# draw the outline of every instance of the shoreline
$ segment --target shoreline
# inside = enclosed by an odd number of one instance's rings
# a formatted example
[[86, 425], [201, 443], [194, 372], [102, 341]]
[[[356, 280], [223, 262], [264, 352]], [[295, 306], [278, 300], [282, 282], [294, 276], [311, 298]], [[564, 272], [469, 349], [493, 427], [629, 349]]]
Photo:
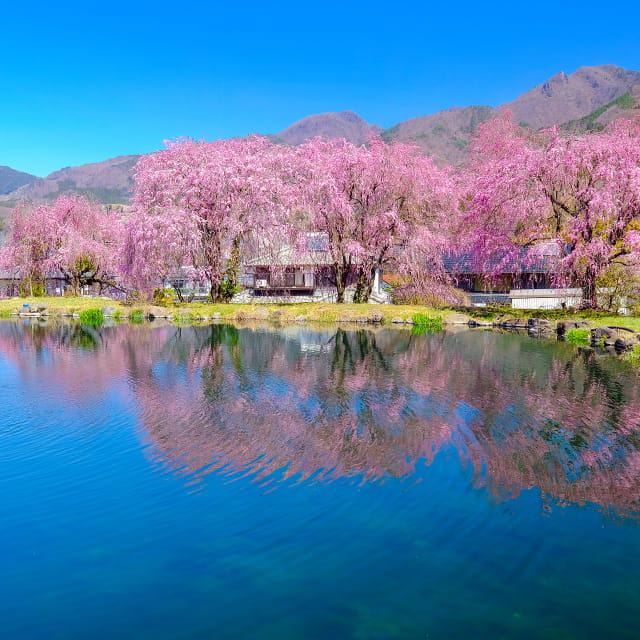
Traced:
[[125, 322], [139, 325], [153, 320], [178, 326], [198, 325], [215, 322], [270, 322], [281, 326], [306, 325], [348, 324], [357, 326], [405, 328], [421, 332], [468, 327], [483, 330], [497, 330], [522, 333], [526, 331], [529, 336], [570, 342], [578, 346], [597, 346], [610, 349], [640, 363], [640, 316], [622, 316], [601, 312], [574, 311], [516, 310], [505, 308], [439, 308], [417, 305], [343, 304], [331, 303], [247, 304], [229, 304], [195, 303], [184, 305], [127, 304], [104, 297], [43, 297], [39, 298], [15, 298], [0, 300], [0, 319], [68, 320], [95, 326]]
[[35, 298], [13, 298], [0, 300], [0, 317], [57, 317], [78, 318], [83, 311], [102, 311], [105, 317], [121, 320], [161, 318], [179, 322], [206, 322], [212, 320], [271, 320], [290, 323], [303, 322], [336, 323], [351, 322], [366, 324], [419, 324], [428, 320], [439, 320], [444, 325], [468, 324], [472, 326], [489, 327], [494, 326], [525, 328], [535, 325], [539, 328], [545, 327], [555, 330], [558, 324], [588, 322], [592, 328], [603, 326], [623, 327], [640, 333], [640, 315], [622, 316], [606, 312], [543, 310], [520, 310], [503, 307], [439, 308], [422, 305], [312, 303], [262, 304], [187, 303], [179, 305], [159, 305], [147, 303], [127, 304], [105, 297], [39, 297]]

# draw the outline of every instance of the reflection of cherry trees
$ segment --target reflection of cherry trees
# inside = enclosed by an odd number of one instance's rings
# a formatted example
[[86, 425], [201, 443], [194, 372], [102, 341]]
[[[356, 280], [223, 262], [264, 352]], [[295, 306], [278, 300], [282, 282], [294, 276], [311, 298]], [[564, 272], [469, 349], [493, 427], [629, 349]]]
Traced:
[[613, 358], [601, 358], [566, 344], [487, 332], [412, 336], [409, 332], [388, 329], [348, 331], [340, 329], [315, 331], [304, 326], [279, 330], [241, 329], [222, 324], [203, 327], [120, 327], [78, 332], [80, 328], [61, 324], [46, 329], [3, 322], [0, 326], [0, 355], [13, 361], [23, 379], [53, 379], [60, 395], [76, 401], [84, 394], [105, 393], [116, 377], [125, 381], [139, 412], [143, 433], [157, 462], [194, 478], [209, 473], [248, 475], [265, 484], [286, 478], [326, 481], [352, 475], [360, 481], [414, 475], [417, 465], [429, 464], [442, 447], [455, 447], [464, 463], [474, 470], [475, 482], [503, 498], [533, 487], [559, 500], [595, 503], [637, 513], [640, 493], [640, 392], [635, 374]]

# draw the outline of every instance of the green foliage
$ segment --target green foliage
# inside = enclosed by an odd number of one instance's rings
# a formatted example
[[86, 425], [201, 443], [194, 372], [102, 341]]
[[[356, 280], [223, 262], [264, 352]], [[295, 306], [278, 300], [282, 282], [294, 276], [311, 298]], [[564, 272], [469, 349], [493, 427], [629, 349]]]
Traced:
[[144, 315], [142, 310], [136, 309], [138, 310], [133, 310], [129, 316], [129, 320], [131, 323], [138, 324], [142, 324], [144, 320]]
[[385, 142], [390, 143], [398, 134], [400, 129], [399, 125], [395, 125], [390, 128], [381, 132], [380, 136]]
[[465, 109], [466, 113], [470, 111], [470, 121], [468, 126], [461, 127], [460, 131], [465, 134], [474, 135], [478, 127], [478, 125], [490, 119], [493, 115], [493, 111], [491, 107], [474, 105]]
[[421, 334], [427, 332], [431, 332], [442, 331], [443, 329], [442, 317], [430, 317], [422, 313], [415, 313], [412, 318], [414, 326], [412, 333], [417, 334]]
[[80, 274], [91, 272], [96, 270], [96, 266], [91, 257], [85, 254], [77, 257], [74, 266], [75, 271]]
[[601, 131], [605, 126], [596, 122], [600, 116], [604, 114], [610, 107], [616, 106], [624, 110], [636, 108], [638, 106], [629, 91], [611, 102], [601, 107], [593, 112], [582, 118], [570, 121], [564, 124], [562, 128], [573, 131]]
[[453, 143], [455, 147], [459, 150], [463, 150], [468, 146], [469, 142], [456, 137], [453, 138]]
[[234, 295], [242, 291], [242, 287], [238, 284], [236, 280], [232, 278], [227, 278], [223, 280], [220, 286], [220, 296], [222, 301], [228, 302], [232, 299]]
[[36, 282], [23, 281], [20, 285], [19, 289], [19, 293], [20, 297], [42, 297], [46, 295], [45, 285], [41, 282], [34, 281]]
[[640, 345], [636, 344], [629, 350], [622, 354], [621, 358], [630, 363], [636, 367], [640, 367]]
[[615, 100], [614, 103], [616, 105], [620, 108], [624, 110], [634, 109], [638, 106], [635, 101], [631, 95], [629, 91]]
[[566, 341], [578, 345], [590, 345], [590, 331], [586, 329], [570, 329], [566, 334]]
[[185, 313], [183, 314], [174, 314], [173, 319], [176, 323], [190, 323], [195, 322], [197, 318], [194, 314], [190, 313]]
[[100, 326], [104, 323], [104, 318], [103, 313], [101, 309], [88, 309], [80, 312], [80, 322], [87, 325], [94, 326]]
[[172, 288], [155, 288], [153, 294], [153, 299], [155, 304], [162, 305], [167, 305], [175, 303], [177, 300], [177, 296], [176, 291]]
[[443, 125], [439, 124], [432, 128], [432, 134], [435, 135], [440, 135], [444, 133], [445, 133], [446, 129]]

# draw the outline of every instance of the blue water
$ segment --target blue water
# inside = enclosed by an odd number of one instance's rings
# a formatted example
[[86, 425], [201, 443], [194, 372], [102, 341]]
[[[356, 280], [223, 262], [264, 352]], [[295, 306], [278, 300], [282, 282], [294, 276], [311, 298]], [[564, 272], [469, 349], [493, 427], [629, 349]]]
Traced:
[[0, 426], [0, 554], [0, 624], [5, 638], [640, 638], [640, 378], [626, 364], [560, 343], [488, 332], [411, 335], [410, 331], [211, 326], [187, 328], [141, 326], [92, 329], [69, 325], [36, 326], [0, 322], [0, 387], [4, 404]]

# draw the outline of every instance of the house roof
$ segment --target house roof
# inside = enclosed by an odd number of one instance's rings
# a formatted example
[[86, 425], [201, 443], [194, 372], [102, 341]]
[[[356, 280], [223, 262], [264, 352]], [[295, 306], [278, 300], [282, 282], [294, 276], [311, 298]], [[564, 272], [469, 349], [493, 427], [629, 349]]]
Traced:
[[478, 274], [483, 275], [501, 273], [506, 274], [519, 273], [523, 274], [546, 273], [553, 271], [560, 255], [560, 247], [555, 243], [545, 243], [532, 247], [520, 247], [510, 255], [498, 254], [482, 258], [470, 253], [451, 253], [442, 257], [445, 269], [448, 273], [460, 275], [465, 274]]
[[286, 266], [319, 265], [328, 264], [332, 262], [330, 253], [326, 250], [328, 243], [326, 233], [308, 232], [301, 237], [297, 246], [286, 239], [276, 240], [260, 238], [257, 242], [257, 246], [254, 250], [254, 255], [245, 261], [246, 266]]

